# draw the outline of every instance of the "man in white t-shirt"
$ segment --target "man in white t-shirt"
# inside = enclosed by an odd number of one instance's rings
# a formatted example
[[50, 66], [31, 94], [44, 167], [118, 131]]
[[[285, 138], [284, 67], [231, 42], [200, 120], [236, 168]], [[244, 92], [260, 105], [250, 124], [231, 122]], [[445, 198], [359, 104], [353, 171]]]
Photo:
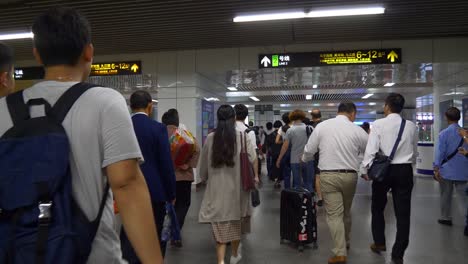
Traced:
[[[88, 263], [126, 263], [122, 258], [119, 238], [114, 228], [113, 197], [116, 202], [122, 218], [124, 227], [142, 263], [163, 263], [151, 207], [149, 192], [139, 166], [142, 156], [135, 136], [125, 100], [116, 90], [100, 87], [85, 92], [76, 102], [69, 112], [62, 124], [68, 136], [71, 148], [70, 163], [72, 178], [73, 197], [88, 218], [94, 220], [97, 216], [106, 183], [109, 182], [113, 195], [109, 195], [106, 202], [98, 231], [94, 240]], [[59, 97], [72, 86], [86, 79], [89, 75], [94, 51], [89, 24], [87, 20], [75, 10], [67, 8], [53, 8], [36, 19], [32, 28], [34, 35], [34, 55], [39, 64], [45, 66], [45, 80], [24, 91], [25, 102], [35, 98], [43, 98], [53, 106]], [[13, 126], [5, 98], [3, 97], [0, 101], [0, 136]], [[44, 115], [44, 110], [33, 107], [30, 114], [32, 118]]]
[[[245, 105], [241, 104], [239, 104], [234, 107], [236, 114], [236, 129], [241, 132], [244, 132], [249, 129], [250, 131], [246, 134], [250, 139], [251, 142], [257, 142], [255, 132], [254, 130], [250, 130], [249, 128], [244, 122], [244, 121], [248, 116], [248, 109]], [[255, 171], [258, 171], [258, 166], [259, 166], [258, 162], [258, 158], [254, 160], [253, 166]]]

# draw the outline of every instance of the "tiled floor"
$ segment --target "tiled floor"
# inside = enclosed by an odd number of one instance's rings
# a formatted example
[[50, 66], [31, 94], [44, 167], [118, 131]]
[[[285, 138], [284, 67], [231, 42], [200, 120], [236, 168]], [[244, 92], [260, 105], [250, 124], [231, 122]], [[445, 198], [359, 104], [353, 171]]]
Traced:
[[[405, 257], [405, 263], [412, 264], [468, 264], [468, 237], [463, 236], [464, 216], [461, 206], [454, 206], [454, 227], [441, 226], [437, 224], [439, 208], [439, 189], [437, 185], [432, 179], [424, 178], [416, 178], [413, 196], [412, 222], [410, 244]], [[331, 238], [325, 220], [324, 209], [320, 209], [318, 217], [319, 227], [319, 250], [308, 248], [301, 254], [296, 249], [289, 245], [280, 245], [279, 234], [280, 192], [273, 189], [272, 184], [266, 184], [261, 191], [262, 205], [254, 210], [252, 221], [252, 233], [243, 240], [244, 250], [242, 264], [272, 264], [327, 263], [327, 259], [331, 254]], [[180, 249], [168, 248], [166, 263], [175, 264], [207, 264], [216, 263], [215, 245], [209, 226], [198, 224], [197, 219], [200, 204], [204, 191], [193, 192], [191, 208], [183, 232], [184, 247]], [[348, 259], [348, 264], [372, 264], [389, 263], [389, 253], [379, 256], [371, 253], [368, 247], [371, 241], [370, 220], [370, 183], [360, 181], [352, 210], [353, 216], [352, 244]], [[395, 234], [395, 220], [393, 214], [391, 198], [387, 207], [387, 244], [392, 245]], [[227, 255], [226, 264], [230, 263]]]

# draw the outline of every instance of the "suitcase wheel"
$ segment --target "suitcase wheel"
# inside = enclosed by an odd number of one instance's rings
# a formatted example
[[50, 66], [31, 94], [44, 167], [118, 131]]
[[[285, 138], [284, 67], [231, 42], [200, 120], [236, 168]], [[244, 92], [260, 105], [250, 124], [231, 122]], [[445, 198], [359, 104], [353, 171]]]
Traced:
[[302, 253], [304, 250], [304, 246], [303, 245], [299, 245], [298, 250], [300, 250], [298, 251]]

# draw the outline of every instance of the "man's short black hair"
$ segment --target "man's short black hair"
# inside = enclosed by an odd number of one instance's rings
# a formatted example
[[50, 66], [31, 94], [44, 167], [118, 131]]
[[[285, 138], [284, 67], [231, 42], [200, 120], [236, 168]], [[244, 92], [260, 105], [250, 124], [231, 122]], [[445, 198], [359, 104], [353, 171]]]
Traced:
[[285, 112], [282, 116], [282, 121], [286, 124], [284, 125], [288, 125], [290, 122], [289, 116], [290, 114], [288, 111], [286, 114]]
[[313, 110], [312, 110], [311, 114], [312, 118], [316, 119], [320, 119], [322, 117], [321, 112], [319, 109], [315, 109]]
[[353, 102], [347, 101], [345, 102], [341, 102], [338, 108], [338, 113], [346, 113], [351, 114], [357, 112], [356, 106]]
[[389, 108], [392, 113], [397, 113], [397, 114], [401, 113], [404, 108], [405, 103], [405, 99], [404, 98], [401, 94], [395, 93], [391, 93], [386, 99], [385, 103]]
[[455, 107], [451, 107], [446, 111], [445, 116], [447, 117], [448, 121], [457, 122], [461, 119], [461, 113], [459, 109]]
[[275, 120], [273, 127], [276, 129], [278, 129], [282, 127], [283, 125], [281, 121], [277, 120], [276, 122]]
[[132, 110], [140, 109], [144, 109], [148, 107], [148, 105], [152, 102], [152, 98], [150, 94], [146, 91], [140, 90], [133, 93], [130, 98], [130, 106]]
[[271, 130], [273, 127], [273, 123], [271, 122], [267, 122], [266, 124], [266, 128], [267, 130]]
[[14, 62], [14, 54], [12, 49], [8, 46], [3, 43], [0, 42], [0, 71], [2, 72], [6, 72], [10, 73], [11, 69], [12, 70]]
[[63, 7], [57, 7], [52, 9], [37, 17], [32, 27], [34, 35], [34, 46], [37, 50], [44, 66], [66, 65], [75, 66], [78, 62], [86, 46], [91, 43], [91, 29], [88, 20], [75, 9]]
[[244, 121], [247, 118], [248, 114], [248, 108], [243, 104], [238, 104], [234, 107], [236, 115], [236, 120], [240, 121]]
[[161, 122], [166, 125], [166, 126], [171, 125], [178, 127], [179, 127], [179, 118], [178, 111], [175, 109], [169, 109], [168, 111], [163, 114]]

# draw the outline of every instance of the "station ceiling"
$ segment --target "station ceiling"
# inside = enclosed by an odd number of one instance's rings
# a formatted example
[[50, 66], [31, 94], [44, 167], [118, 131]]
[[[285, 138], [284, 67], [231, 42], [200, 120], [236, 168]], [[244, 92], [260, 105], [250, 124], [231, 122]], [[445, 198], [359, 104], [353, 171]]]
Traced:
[[[92, 25], [94, 42], [97, 54], [114, 54], [147, 52], [152, 51], [276, 45], [300, 43], [339, 42], [373, 40], [468, 36], [468, 0], [382, 0], [377, 2], [373, 0], [217, 0], [196, 1], [192, 0], [161, 1], [144, 0], [0, 0], [0, 33], [29, 31], [35, 16], [55, 5], [65, 5], [77, 8], [88, 17]], [[245, 23], [232, 23], [233, 17], [246, 13], [270, 11], [272, 12], [299, 9], [311, 9], [361, 5], [383, 4], [387, 10], [384, 15], [372, 16], [306, 19]], [[18, 59], [31, 59], [31, 40], [17, 40], [7, 42], [15, 48]]]

